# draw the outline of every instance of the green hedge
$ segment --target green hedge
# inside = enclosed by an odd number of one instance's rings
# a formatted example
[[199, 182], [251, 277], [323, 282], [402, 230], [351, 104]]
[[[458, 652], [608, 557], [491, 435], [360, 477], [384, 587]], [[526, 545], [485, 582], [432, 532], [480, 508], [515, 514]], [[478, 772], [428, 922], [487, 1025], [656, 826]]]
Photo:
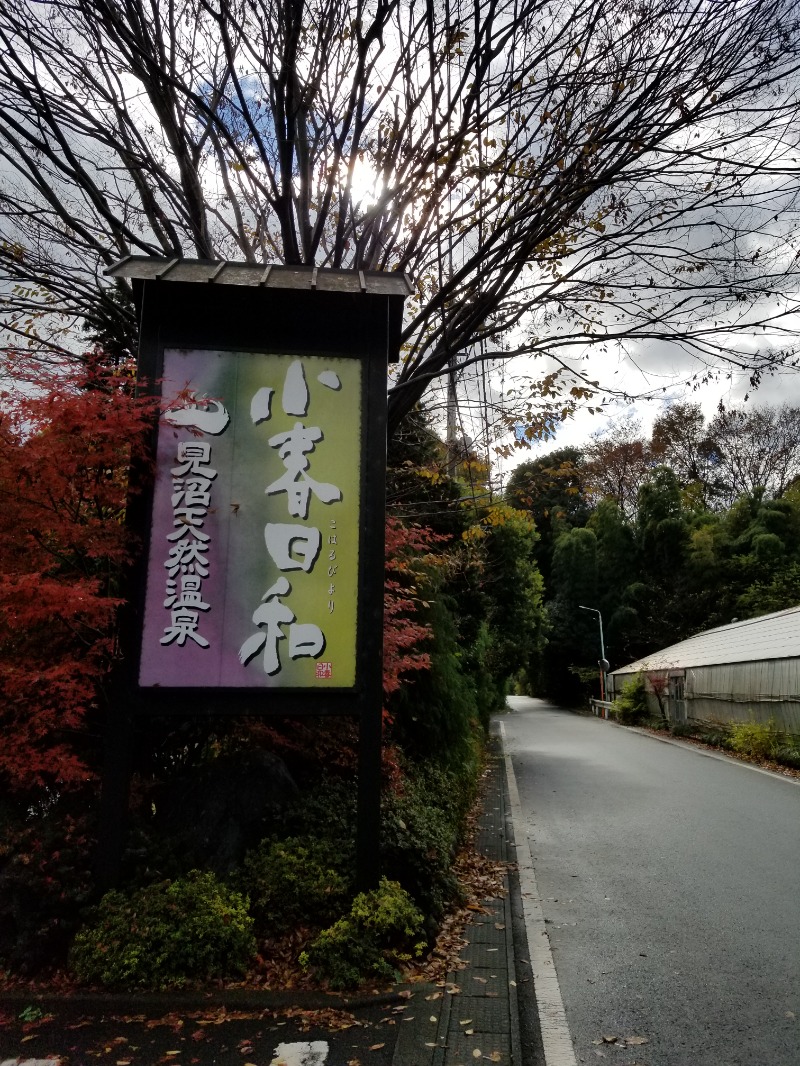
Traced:
[[93, 911], [87, 925], [77, 934], [70, 953], [70, 963], [79, 981], [116, 988], [158, 990], [179, 987], [187, 982], [229, 977], [243, 973], [256, 950], [252, 918], [247, 914], [248, 902], [246, 898], [217, 881], [212, 873], [192, 871], [185, 878], [158, 883], [139, 890], [128, 896], [118, 891], [108, 892]]

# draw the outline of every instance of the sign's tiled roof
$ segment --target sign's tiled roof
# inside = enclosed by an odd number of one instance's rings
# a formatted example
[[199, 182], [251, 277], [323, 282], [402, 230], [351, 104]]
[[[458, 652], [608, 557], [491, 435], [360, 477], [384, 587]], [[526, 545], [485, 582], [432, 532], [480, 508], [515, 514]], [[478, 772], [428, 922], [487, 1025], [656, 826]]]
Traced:
[[204, 260], [184, 258], [169, 258], [129, 255], [104, 271], [107, 276], [152, 281], [177, 282], [258, 287], [273, 289], [297, 289], [375, 294], [406, 297], [414, 291], [406, 274], [398, 272], [335, 269], [297, 266], [251, 264], [240, 262]]

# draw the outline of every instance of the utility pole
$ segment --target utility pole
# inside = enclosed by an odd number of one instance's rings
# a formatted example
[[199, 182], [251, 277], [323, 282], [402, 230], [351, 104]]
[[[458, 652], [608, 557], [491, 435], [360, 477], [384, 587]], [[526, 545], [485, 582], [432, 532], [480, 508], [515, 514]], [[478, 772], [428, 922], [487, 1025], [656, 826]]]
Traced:
[[606, 688], [605, 681], [605, 672], [607, 668], [607, 661], [605, 656], [602, 617], [600, 610], [580, 605], [579, 609], [590, 611], [598, 615], [600, 638], [601, 658], [599, 663], [600, 669], [600, 684], [601, 700], [605, 702], [605, 692]]
[[448, 473], [451, 478], [455, 478], [457, 470], [456, 437], [457, 427], [456, 364], [456, 356], [451, 356], [448, 365], [449, 370], [447, 384], [447, 421], [446, 432], [447, 466]]

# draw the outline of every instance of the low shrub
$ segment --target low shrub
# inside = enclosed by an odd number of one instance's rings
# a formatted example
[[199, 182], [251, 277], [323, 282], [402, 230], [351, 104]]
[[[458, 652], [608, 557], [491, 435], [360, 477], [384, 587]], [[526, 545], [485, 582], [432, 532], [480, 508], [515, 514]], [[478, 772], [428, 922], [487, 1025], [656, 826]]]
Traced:
[[[465, 817], [475, 797], [477, 754], [475, 760], [458, 769], [445, 767], [433, 762], [407, 765], [401, 792], [384, 789], [382, 804], [381, 861], [387, 878], [398, 881], [429, 918], [429, 932], [433, 931], [448, 902], [458, 895], [458, 883], [452, 872], [452, 862], [461, 841]], [[327, 843], [329, 862], [340, 874], [354, 869], [356, 808], [355, 789], [351, 783], [334, 778], [325, 778], [289, 812], [284, 822], [288, 838], [323, 838]], [[248, 884], [251, 900], [256, 898], [255, 888]]]
[[322, 775], [313, 787], [303, 792], [284, 814], [281, 820], [283, 838], [296, 837], [323, 837], [342, 854], [342, 867], [352, 866], [355, 858], [355, 843], [357, 812], [357, 782], [353, 779], [347, 779], [331, 775]]
[[800, 748], [789, 742], [778, 745], [773, 757], [777, 762], [795, 769], [800, 769]]
[[425, 946], [419, 935], [423, 925], [423, 916], [404, 889], [396, 882], [382, 878], [379, 887], [373, 891], [357, 895], [348, 914], [321, 932], [300, 957], [301, 965], [310, 968], [334, 990], [354, 988], [366, 979], [395, 980], [401, 963], [421, 954]]
[[93, 911], [87, 925], [77, 934], [70, 953], [70, 963], [79, 981], [118, 988], [160, 990], [179, 987], [191, 981], [227, 977], [243, 973], [256, 950], [252, 921], [247, 912], [248, 901], [239, 893], [229, 889], [208, 872], [192, 871], [184, 878], [150, 885], [127, 896], [118, 891], [108, 892]]
[[448, 902], [458, 896], [459, 883], [452, 871], [452, 864], [462, 837], [465, 816], [474, 797], [475, 786], [473, 776], [468, 777], [428, 762], [410, 770], [402, 793], [388, 793], [384, 798], [382, 813], [382, 864], [387, 876], [400, 882], [430, 919], [429, 933], [442, 916]]
[[703, 742], [712, 746], [726, 749], [730, 749], [730, 734], [729, 729], [723, 722], [701, 727], [695, 735]]
[[670, 723], [669, 730], [672, 735], [679, 738], [684, 737], [694, 737], [698, 735], [698, 730], [696, 725], [690, 722], [675, 722]]
[[239, 885], [250, 898], [250, 912], [256, 922], [256, 929], [260, 934], [280, 933], [298, 925], [320, 927], [329, 924], [344, 909], [349, 887], [342, 862], [342, 851], [328, 841], [312, 837], [294, 837], [283, 841], [265, 841], [246, 855]]
[[778, 730], [774, 721], [770, 720], [766, 723], [735, 723], [690, 721], [686, 723], [676, 723], [671, 726], [672, 735], [680, 737], [692, 737], [710, 746], [734, 752], [752, 758], [766, 758], [789, 767], [800, 769], [800, 751], [794, 737]]
[[612, 702], [611, 711], [612, 716], [623, 724], [638, 724], [650, 717], [647, 701], [647, 694], [646, 679], [642, 673], [638, 673], [624, 683], [620, 695]]
[[729, 745], [730, 749], [742, 755], [758, 758], [774, 758], [781, 745], [783, 738], [777, 729], [774, 720], [770, 719], [767, 723], [758, 723], [754, 721], [735, 723], [730, 726]]

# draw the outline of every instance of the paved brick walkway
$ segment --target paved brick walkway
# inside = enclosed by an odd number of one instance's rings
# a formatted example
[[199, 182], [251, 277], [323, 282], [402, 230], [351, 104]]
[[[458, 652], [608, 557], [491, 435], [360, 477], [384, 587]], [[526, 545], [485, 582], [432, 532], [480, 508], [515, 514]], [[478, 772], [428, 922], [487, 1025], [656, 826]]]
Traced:
[[[460, 956], [467, 964], [465, 968], [453, 970], [447, 974], [447, 985], [440, 1000], [424, 1003], [425, 1009], [415, 1001], [415, 1022], [401, 1025], [392, 1066], [473, 1066], [477, 1063], [493, 1062], [509, 1066], [521, 1066], [511, 907], [507, 874], [502, 899], [483, 900], [485, 913], [477, 913], [465, 932], [467, 943]], [[506, 784], [503, 763], [493, 743], [477, 842], [479, 852], [494, 860], [509, 861]]]

